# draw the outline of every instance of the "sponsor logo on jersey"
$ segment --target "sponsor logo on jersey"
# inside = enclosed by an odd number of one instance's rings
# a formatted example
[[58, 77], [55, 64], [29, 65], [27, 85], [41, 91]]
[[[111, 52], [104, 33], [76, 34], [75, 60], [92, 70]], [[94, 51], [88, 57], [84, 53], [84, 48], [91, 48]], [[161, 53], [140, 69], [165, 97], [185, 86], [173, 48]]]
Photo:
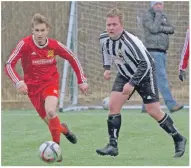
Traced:
[[54, 60], [53, 58], [51, 59], [45, 59], [33, 60], [32, 63], [34, 65], [41, 65], [52, 64]]

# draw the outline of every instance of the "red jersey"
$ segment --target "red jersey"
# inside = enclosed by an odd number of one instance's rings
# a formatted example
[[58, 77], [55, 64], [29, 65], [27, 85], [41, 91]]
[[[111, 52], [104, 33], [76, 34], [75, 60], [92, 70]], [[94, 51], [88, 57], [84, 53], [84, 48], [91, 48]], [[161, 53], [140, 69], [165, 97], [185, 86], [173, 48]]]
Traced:
[[16, 47], [12, 52], [11, 55], [6, 63], [5, 70], [8, 75], [10, 78], [15, 84], [20, 81], [23, 80], [15, 70], [15, 66], [18, 60], [21, 59], [21, 62], [24, 74], [24, 81], [27, 85], [28, 87], [31, 86], [39, 86], [39, 88], [50, 84], [58, 84], [59, 82], [59, 73], [58, 73], [56, 65], [57, 63], [55, 58], [57, 55], [67, 60], [70, 64], [74, 70], [76, 74], [78, 81], [78, 85], [87, 81], [85, 77], [84, 76], [82, 68], [78, 60], [73, 54], [72, 52], [67, 49], [64, 45], [54, 39], [48, 38], [46, 43], [44, 46], [40, 46], [35, 42], [34, 37], [31, 35], [21, 40]]
[[187, 31], [185, 40], [181, 55], [181, 60], [179, 66], [179, 70], [186, 70], [187, 66], [188, 66], [189, 54], [189, 28]]

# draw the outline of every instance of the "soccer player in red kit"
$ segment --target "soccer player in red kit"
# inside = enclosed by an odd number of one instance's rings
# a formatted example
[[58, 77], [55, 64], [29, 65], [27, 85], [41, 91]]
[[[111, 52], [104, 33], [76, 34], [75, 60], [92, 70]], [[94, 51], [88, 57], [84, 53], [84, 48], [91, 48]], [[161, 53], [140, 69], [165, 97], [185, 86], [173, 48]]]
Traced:
[[[66, 137], [71, 143], [76, 143], [77, 141], [76, 137], [68, 128], [66, 124], [61, 124], [56, 112], [58, 102], [59, 74], [57, 70], [55, 57], [58, 55], [69, 62], [76, 74], [78, 81], [79, 88], [85, 95], [88, 89], [87, 79], [84, 75], [82, 68], [78, 59], [74, 56], [72, 52], [67, 49], [64, 45], [57, 41], [51, 38], [47, 38], [49, 31], [50, 25], [46, 17], [40, 14], [35, 14], [32, 19], [32, 35], [24, 38], [20, 41], [16, 47], [12, 52], [5, 66], [6, 73], [9, 77], [14, 83], [18, 91], [23, 94], [27, 95], [34, 106], [36, 110], [42, 119], [47, 123], [52, 136], [53, 141], [59, 144], [60, 142], [60, 133], [63, 133]], [[23, 80], [15, 70], [15, 65], [20, 58], [24, 74], [24, 78]]]
[[189, 55], [189, 38], [190, 32], [188, 28], [186, 34], [186, 35], [183, 48], [181, 54], [181, 58], [179, 66], [179, 79], [183, 82], [186, 77], [186, 69], [188, 65]]

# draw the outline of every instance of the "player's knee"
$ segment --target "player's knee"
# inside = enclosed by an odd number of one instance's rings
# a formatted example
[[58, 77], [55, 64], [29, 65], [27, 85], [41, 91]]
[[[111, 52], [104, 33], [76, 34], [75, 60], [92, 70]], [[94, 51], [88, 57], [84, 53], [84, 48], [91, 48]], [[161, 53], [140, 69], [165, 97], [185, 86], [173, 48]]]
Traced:
[[160, 112], [160, 105], [157, 101], [156, 103], [153, 103], [145, 105], [145, 108], [148, 113], [151, 113], [155, 112], [156, 113]]
[[43, 119], [46, 124], [47, 124], [48, 126], [49, 122], [47, 115], [43, 118]]
[[110, 103], [109, 106], [110, 115], [111, 114], [117, 114], [120, 110], [118, 107]]
[[152, 114], [154, 112], [155, 112], [159, 111], [152, 107], [147, 107], [145, 108], [147, 112], [147, 113]]
[[113, 112], [115, 108], [113, 105], [113, 103], [112, 105], [110, 102], [109, 107], [110, 112]]
[[47, 109], [47, 111], [46, 111], [48, 119], [54, 118], [56, 115], [56, 114], [55, 110], [51, 109]]

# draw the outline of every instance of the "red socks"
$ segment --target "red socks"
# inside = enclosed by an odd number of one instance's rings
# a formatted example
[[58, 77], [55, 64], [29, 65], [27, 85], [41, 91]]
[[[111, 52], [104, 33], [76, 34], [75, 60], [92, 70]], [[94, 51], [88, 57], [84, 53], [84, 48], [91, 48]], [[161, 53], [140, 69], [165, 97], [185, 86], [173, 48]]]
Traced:
[[57, 143], [59, 144], [60, 142], [60, 133], [62, 133], [66, 135], [68, 133], [68, 129], [67, 126], [62, 126], [58, 117], [57, 116], [54, 118], [49, 120], [49, 129], [51, 133], [52, 137], [52, 140]]
[[51, 133], [52, 137], [52, 140], [57, 143], [59, 144], [60, 142], [60, 121], [58, 117], [56, 115], [56, 117], [49, 120], [49, 129]]
[[64, 135], [68, 134], [69, 131], [66, 124], [64, 123], [60, 125], [61, 134], [62, 132]]

